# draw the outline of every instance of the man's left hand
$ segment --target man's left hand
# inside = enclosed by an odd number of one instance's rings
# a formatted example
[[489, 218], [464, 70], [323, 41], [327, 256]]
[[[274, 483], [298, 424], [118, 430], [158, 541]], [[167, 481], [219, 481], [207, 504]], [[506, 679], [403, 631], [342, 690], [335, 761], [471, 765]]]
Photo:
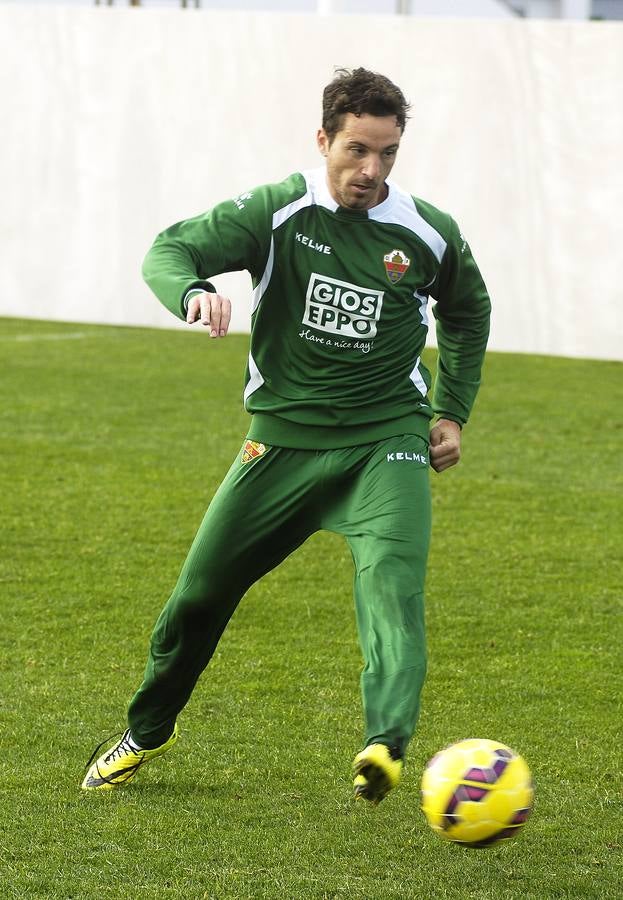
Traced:
[[432, 468], [437, 472], [441, 472], [448, 468], [457, 464], [460, 458], [461, 429], [458, 423], [445, 419], [440, 419], [433, 427], [430, 432], [430, 460]]

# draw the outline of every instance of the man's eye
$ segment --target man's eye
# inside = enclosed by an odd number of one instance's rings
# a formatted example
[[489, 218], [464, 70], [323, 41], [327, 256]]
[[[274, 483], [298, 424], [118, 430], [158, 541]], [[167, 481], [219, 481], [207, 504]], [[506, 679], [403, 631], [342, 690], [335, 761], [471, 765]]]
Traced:
[[396, 149], [391, 149], [384, 151], [384, 153], [385, 157], [390, 158], [394, 157], [396, 154]]
[[352, 153], [357, 156], [362, 156], [365, 152], [364, 148], [358, 147], [354, 147], [350, 149]]

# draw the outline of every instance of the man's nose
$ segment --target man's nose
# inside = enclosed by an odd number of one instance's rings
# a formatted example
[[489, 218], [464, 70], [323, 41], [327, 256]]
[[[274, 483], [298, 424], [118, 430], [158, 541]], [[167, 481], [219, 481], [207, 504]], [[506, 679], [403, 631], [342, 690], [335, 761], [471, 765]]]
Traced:
[[380, 175], [381, 169], [381, 165], [380, 158], [375, 155], [368, 155], [364, 162], [363, 173], [369, 181], [376, 181]]

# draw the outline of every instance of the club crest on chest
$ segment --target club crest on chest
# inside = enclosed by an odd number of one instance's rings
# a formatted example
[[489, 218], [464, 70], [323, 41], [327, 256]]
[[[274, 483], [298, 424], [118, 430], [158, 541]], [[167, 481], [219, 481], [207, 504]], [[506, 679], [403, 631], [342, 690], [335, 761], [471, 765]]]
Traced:
[[392, 284], [398, 283], [403, 277], [407, 271], [411, 262], [404, 252], [398, 249], [393, 249], [390, 253], [386, 254], [383, 259], [387, 277]]

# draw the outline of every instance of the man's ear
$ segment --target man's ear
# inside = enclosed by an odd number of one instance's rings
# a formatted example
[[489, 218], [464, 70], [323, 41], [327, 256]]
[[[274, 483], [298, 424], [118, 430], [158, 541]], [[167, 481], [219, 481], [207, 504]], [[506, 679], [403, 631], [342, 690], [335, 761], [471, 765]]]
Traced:
[[327, 133], [322, 127], [317, 130], [317, 145], [322, 155], [326, 157], [328, 155], [329, 147], [329, 139]]

